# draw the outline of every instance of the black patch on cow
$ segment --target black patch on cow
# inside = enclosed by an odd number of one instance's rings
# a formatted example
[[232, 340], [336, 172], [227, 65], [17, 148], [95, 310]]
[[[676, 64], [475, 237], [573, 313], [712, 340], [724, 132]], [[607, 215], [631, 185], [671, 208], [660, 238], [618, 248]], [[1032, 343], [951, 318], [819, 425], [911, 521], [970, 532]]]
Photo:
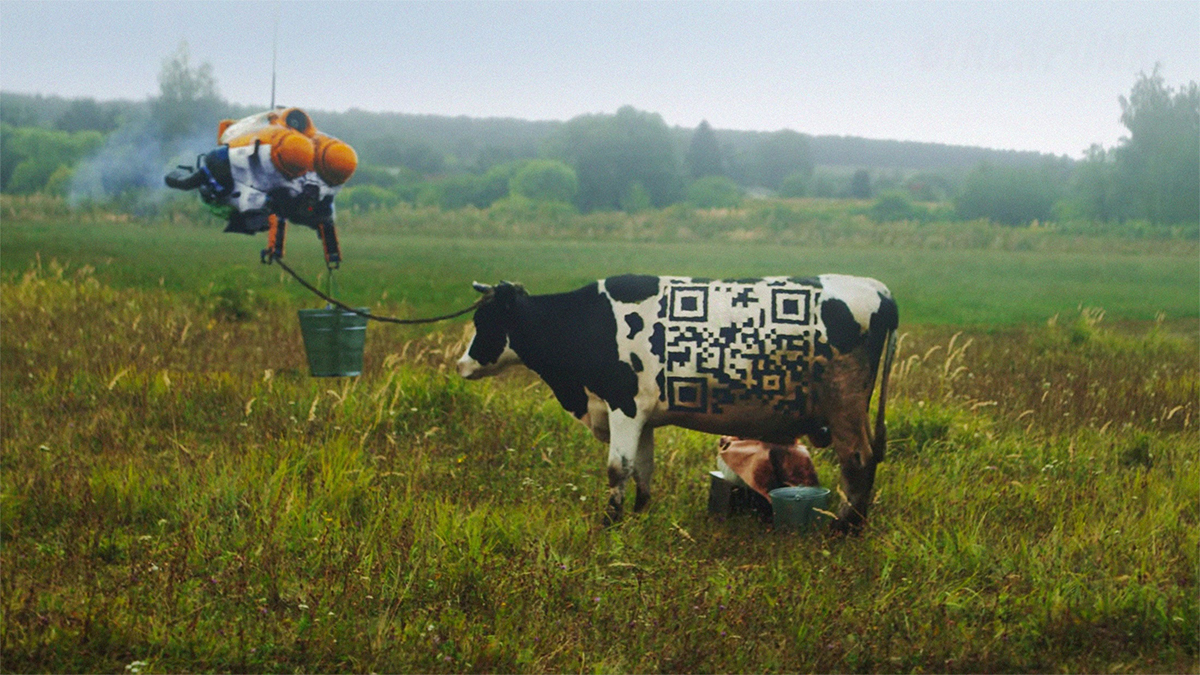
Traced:
[[764, 280], [761, 278], [741, 278], [737, 279], [732, 279], [722, 280], [723, 283], [740, 284], [745, 284], [750, 285], [758, 283]]
[[587, 413], [588, 389], [612, 407], [633, 418], [637, 411], [634, 399], [638, 388], [637, 376], [629, 364], [619, 360], [617, 348], [618, 328], [609, 297], [599, 292], [597, 282], [568, 293], [539, 296], [519, 296], [507, 317], [509, 343], [524, 364], [539, 375], [551, 388], [561, 405], [579, 419]]
[[836, 298], [822, 300], [821, 306], [821, 316], [829, 343], [841, 353], [847, 353], [853, 350], [862, 341], [863, 335], [862, 329], [844, 301]]
[[894, 300], [883, 293], [879, 293], [880, 307], [872, 314], [869, 325], [868, 350], [873, 382], [888, 334], [898, 328], [898, 308]]
[[625, 303], [637, 303], [656, 295], [659, 289], [659, 278], [655, 276], [643, 275], [622, 275], [605, 279], [605, 289], [609, 296], [614, 300]]
[[643, 372], [644, 368], [643, 364], [641, 360], [636, 353], [630, 353], [630, 362], [635, 373], [639, 373]]
[[832, 348], [828, 340], [824, 336], [824, 332], [818, 331], [814, 335], [814, 355], [822, 358], [829, 359], [833, 358]]
[[649, 341], [650, 345], [651, 354], [659, 358], [660, 362], [664, 359], [665, 353], [665, 325], [661, 322], [655, 322], [652, 334]]
[[659, 392], [659, 401], [666, 401], [665, 382], [665, 370], [660, 369], [655, 377]]
[[824, 288], [818, 277], [789, 277], [788, 280], [793, 283], [808, 286], [815, 288]]
[[637, 335], [644, 327], [644, 320], [638, 313], [630, 313], [625, 315], [624, 319], [630, 330], [627, 339], [631, 339]]

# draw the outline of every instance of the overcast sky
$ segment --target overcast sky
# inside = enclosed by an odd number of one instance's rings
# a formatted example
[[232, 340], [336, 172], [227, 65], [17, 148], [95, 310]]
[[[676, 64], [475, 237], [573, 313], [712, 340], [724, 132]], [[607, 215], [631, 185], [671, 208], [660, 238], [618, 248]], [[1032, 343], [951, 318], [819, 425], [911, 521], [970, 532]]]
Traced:
[[668, 124], [693, 127], [706, 118], [715, 128], [796, 131], [1040, 151], [1079, 157], [1092, 142], [1112, 147], [1123, 134], [1118, 97], [1128, 93], [1138, 73], [1160, 64], [1168, 85], [1200, 80], [1200, 2], [645, 2], [90, 2], [0, 1], [0, 90], [77, 97], [141, 100], [156, 94], [162, 62], [186, 39], [195, 63], [211, 62], [222, 96], [233, 102], [265, 106], [269, 103], [273, 27], [278, 16], [278, 103], [316, 110], [360, 110], [562, 121], [583, 113], [611, 113], [624, 104], [661, 114]]

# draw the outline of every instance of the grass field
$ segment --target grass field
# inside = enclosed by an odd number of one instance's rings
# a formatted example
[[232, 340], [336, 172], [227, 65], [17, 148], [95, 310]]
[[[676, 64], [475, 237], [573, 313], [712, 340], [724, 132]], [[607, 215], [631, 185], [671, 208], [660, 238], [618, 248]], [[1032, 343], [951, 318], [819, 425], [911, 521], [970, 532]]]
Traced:
[[[349, 299], [396, 312], [430, 313], [473, 302], [469, 280], [520, 279], [535, 292], [565, 290], [602, 275], [629, 271], [731, 276], [839, 271], [871, 274], [889, 283], [900, 302], [903, 338], [895, 372], [888, 461], [879, 470], [875, 511], [861, 538], [792, 537], [746, 517], [714, 521], [704, 511], [716, 439], [677, 429], [659, 430], [654, 503], [608, 531], [597, 527], [606, 492], [603, 448], [528, 374], [468, 384], [447, 366], [462, 350], [465, 321], [425, 331], [372, 325], [363, 376], [343, 381], [307, 378], [294, 310], [316, 304], [255, 257], [263, 242], [197, 226], [8, 216], [0, 230], [0, 669], [25, 672], [371, 672], [1058, 671], [1199, 672], [1200, 360], [1196, 243], [1060, 238], [1041, 246], [888, 247], [875, 240], [810, 247], [712, 239], [689, 242], [466, 236], [449, 221], [447, 237], [343, 228], [348, 263], [337, 282]], [[319, 255], [307, 232], [295, 231], [288, 252], [293, 264], [316, 271]], [[837, 482], [833, 458], [816, 453], [823, 485]]]
[[[567, 291], [599, 278], [624, 272], [719, 277], [814, 274], [830, 271], [871, 276], [884, 280], [900, 300], [905, 323], [969, 326], [1040, 322], [1057, 313], [1076, 311], [1080, 306], [1103, 307], [1111, 318], [1151, 320], [1161, 311], [1170, 319], [1195, 319], [1200, 311], [1198, 250], [1194, 241], [1111, 242], [1111, 247], [1090, 239], [1077, 243], [1080, 250], [1062, 249], [1076, 240], [1068, 236], [1048, 250], [902, 248], [871, 242], [835, 241], [831, 246], [782, 245], [757, 242], [628, 242], [619, 238], [569, 239], [436, 237], [355, 230], [353, 223], [342, 228], [345, 268], [336, 275], [339, 289], [352, 303], [382, 304], [415, 315], [437, 314], [475, 301], [470, 282], [522, 281], [533, 293]], [[310, 302], [312, 297], [280, 271], [257, 262], [265, 239], [220, 233], [215, 219], [206, 226], [153, 226], [136, 223], [93, 221], [72, 226], [62, 221], [5, 224], [0, 269], [11, 278], [39, 254], [97, 267], [98, 277], [119, 287], [156, 287], [192, 294], [248, 292], [267, 300]], [[289, 234], [288, 262], [314, 280], [325, 271], [314, 232], [294, 226]]]

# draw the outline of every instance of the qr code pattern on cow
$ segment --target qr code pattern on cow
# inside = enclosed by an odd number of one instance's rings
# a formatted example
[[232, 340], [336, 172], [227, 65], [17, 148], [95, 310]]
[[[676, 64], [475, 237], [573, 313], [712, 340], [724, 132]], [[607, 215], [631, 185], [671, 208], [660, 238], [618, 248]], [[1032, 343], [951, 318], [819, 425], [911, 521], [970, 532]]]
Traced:
[[665, 395], [670, 410], [719, 414], [731, 407], [751, 405], [801, 413], [805, 405], [803, 386], [813, 358], [814, 341], [820, 338], [821, 327], [816, 318], [821, 289], [785, 280], [764, 280], [756, 283], [716, 282], [701, 284], [681, 282], [669, 286], [660, 306], [659, 318], [665, 325]]

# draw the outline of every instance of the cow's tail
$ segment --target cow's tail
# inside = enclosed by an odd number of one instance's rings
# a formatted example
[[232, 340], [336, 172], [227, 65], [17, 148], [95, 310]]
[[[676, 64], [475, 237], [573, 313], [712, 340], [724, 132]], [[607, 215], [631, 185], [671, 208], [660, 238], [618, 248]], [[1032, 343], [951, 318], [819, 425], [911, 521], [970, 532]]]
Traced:
[[874, 433], [871, 446], [873, 457], [876, 463], [884, 461], [887, 439], [885, 415], [889, 378], [897, 344], [897, 338], [896, 329], [889, 330], [884, 353], [880, 391]]

